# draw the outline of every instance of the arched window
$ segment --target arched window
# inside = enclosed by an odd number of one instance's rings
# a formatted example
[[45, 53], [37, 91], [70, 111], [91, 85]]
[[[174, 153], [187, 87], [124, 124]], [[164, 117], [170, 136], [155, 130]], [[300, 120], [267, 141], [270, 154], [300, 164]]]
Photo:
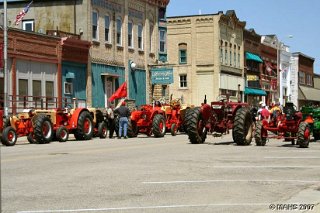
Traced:
[[133, 24], [130, 20], [128, 23], [128, 47], [134, 48], [133, 47]]
[[187, 62], [187, 44], [185, 43], [180, 43], [179, 46], [179, 64], [186, 64]]
[[122, 22], [121, 18], [117, 18], [116, 23], [116, 41], [118, 46], [122, 46]]
[[105, 41], [110, 43], [111, 42], [110, 35], [110, 19], [109, 15], [106, 15], [105, 18]]
[[138, 24], [138, 48], [142, 50], [143, 50], [143, 28], [142, 24]]
[[99, 15], [98, 17], [98, 12], [94, 11], [92, 13], [92, 39], [94, 40], [98, 40], [98, 19]]

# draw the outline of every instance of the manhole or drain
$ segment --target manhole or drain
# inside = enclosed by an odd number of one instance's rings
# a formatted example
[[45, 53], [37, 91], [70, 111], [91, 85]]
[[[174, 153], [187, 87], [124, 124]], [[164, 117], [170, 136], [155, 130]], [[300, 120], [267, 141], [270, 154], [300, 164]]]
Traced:
[[65, 155], [70, 153], [49, 153], [49, 155]]

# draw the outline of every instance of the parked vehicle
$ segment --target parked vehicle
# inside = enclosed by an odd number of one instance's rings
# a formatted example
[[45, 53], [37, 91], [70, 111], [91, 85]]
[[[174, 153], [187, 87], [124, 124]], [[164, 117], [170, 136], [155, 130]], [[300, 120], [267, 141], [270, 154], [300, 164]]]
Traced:
[[197, 107], [188, 110], [186, 115], [187, 129], [188, 136], [191, 143], [194, 144], [204, 143], [207, 136], [207, 132], [220, 135], [229, 133], [229, 130], [232, 130], [232, 136], [234, 141], [239, 145], [248, 145], [251, 143], [253, 135], [253, 129], [254, 125], [252, 116], [249, 109], [248, 104], [244, 103], [230, 101], [228, 97], [218, 97], [219, 101], [213, 101], [209, 106], [205, 95], [204, 103], [201, 104], [201, 107]]
[[[296, 139], [296, 144], [302, 148], [306, 148], [309, 146], [310, 136], [311, 131], [308, 123], [304, 122], [301, 112], [297, 110], [293, 103], [286, 103], [283, 109], [283, 113], [281, 113], [276, 116], [274, 116], [269, 119], [265, 119], [261, 121], [257, 122], [255, 133], [255, 141], [257, 146], [265, 146], [268, 138], [272, 138], [283, 139], [286, 141], [290, 141], [294, 145]], [[269, 136], [268, 131], [274, 134]]]

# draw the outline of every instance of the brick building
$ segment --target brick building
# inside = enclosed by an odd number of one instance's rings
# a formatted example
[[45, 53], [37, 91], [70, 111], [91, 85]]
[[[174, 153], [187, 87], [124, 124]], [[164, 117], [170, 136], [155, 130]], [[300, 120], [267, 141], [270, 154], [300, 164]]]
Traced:
[[175, 97], [182, 97], [185, 103], [200, 105], [203, 101], [206, 94], [208, 101], [216, 100], [219, 95], [226, 96], [227, 94], [236, 98], [238, 88], [242, 92], [244, 91], [243, 66], [244, 55], [243, 46], [243, 30], [245, 26], [245, 22], [239, 21], [234, 11], [227, 11], [226, 13], [220, 12], [216, 14], [187, 16], [167, 17], [168, 43], [168, 61], [173, 67], [174, 81], [170, 88], [170, 92]]

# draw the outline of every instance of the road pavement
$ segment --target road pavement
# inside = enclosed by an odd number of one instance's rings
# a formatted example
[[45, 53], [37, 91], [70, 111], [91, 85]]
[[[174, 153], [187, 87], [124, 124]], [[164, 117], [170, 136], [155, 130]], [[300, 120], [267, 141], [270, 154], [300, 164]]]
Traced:
[[216, 137], [209, 135], [205, 144], [190, 144], [187, 135], [181, 134], [174, 137], [168, 134], [163, 138], [156, 138], [140, 135], [136, 138], [122, 139], [96, 139], [88, 141], [77, 141], [73, 140], [63, 143], [55, 142], [41, 145], [29, 144], [25, 138], [20, 138], [16, 146], [10, 147], [0, 146], [1, 152], [1, 207], [3, 212], [97, 212], [152, 213], [157, 212], [173, 213], [234, 212], [294, 212], [320, 212], [319, 206], [320, 200], [320, 141], [310, 143], [309, 149], [302, 149], [280, 140], [272, 139], [263, 147], [258, 147], [253, 143], [249, 146], [237, 146], [232, 142], [231, 135]]

